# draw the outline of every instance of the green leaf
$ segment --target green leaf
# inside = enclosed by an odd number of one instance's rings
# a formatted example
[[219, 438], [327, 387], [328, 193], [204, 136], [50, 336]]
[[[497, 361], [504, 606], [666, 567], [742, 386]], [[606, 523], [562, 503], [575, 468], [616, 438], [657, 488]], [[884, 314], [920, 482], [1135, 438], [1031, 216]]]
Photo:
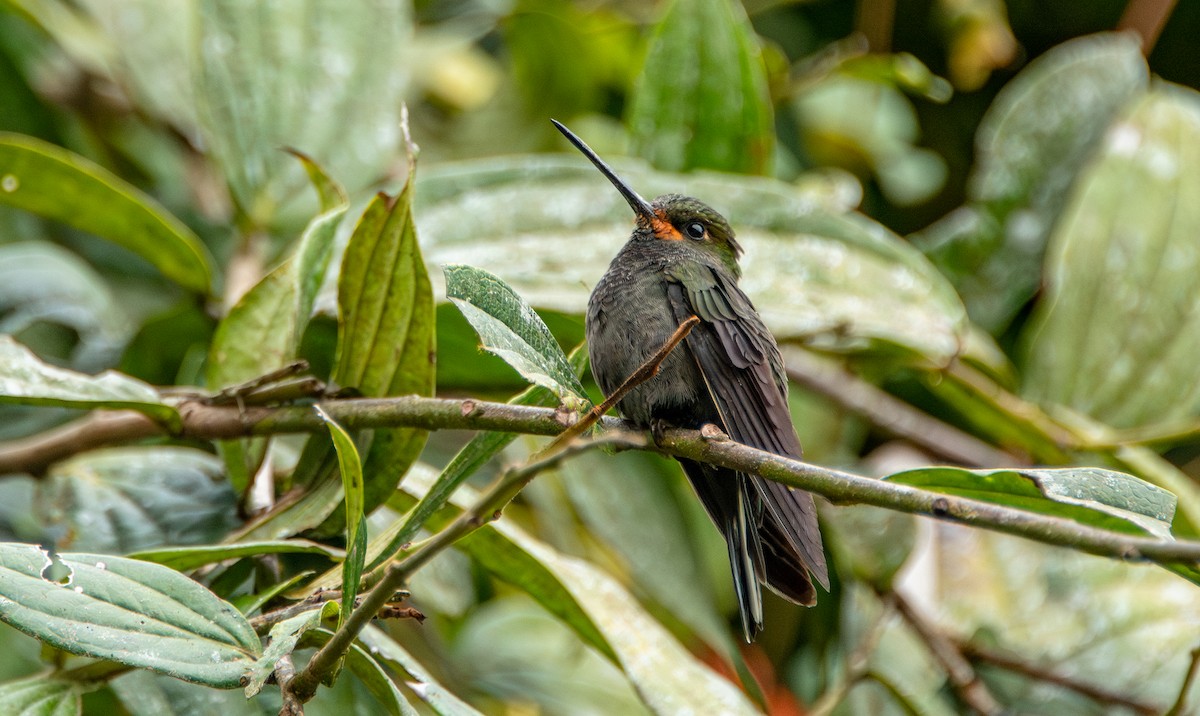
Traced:
[[316, 158], [335, 176], [355, 178], [354, 190], [365, 187], [383, 175], [395, 157], [400, 141], [401, 101], [408, 83], [412, 27], [410, 3], [403, 0], [386, 0], [368, 5], [350, 5], [334, 0], [306, 0], [281, 4], [248, 4], [235, 0], [201, 0], [199, 6], [197, 93], [199, 122], [240, 208], [257, 224], [269, 223], [298, 196], [305, 179], [301, 167], [278, 148], [292, 146]]
[[79, 682], [65, 679], [56, 679], [41, 674], [0, 684], [0, 712], [9, 716], [72, 716], [81, 713], [81, 696], [84, 691], [91, 690]]
[[1195, 358], [1200, 349], [1200, 313], [1191, 310], [1192, 299], [1200, 290], [1200, 253], [1195, 240], [1200, 231], [1200, 209], [1190, 199], [1200, 188], [1200, 93], [1174, 85], [1162, 84], [1119, 118], [1098, 155], [1077, 181], [1076, 188], [1054, 231], [1048, 253], [1044, 294], [1026, 335], [1027, 363], [1023, 392], [1034, 400], [1064, 405], [1120, 428], [1166, 423], [1191, 416], [1200, 404], [1200, 375]]
[[275, 624], [269, 631], [269, 644], [263, 651], [262, 655], [252, 666], [247, 673], [248, 681], [244, 688], [244, 694], [248, 700], [259, 693], [274, 670], [280, 659], [291, 654], [305, 632], [321, 625], [322, 621], [341, 613], [338, 603], [330, 601], [310, 610]]
[[207, 565], [232, 559], [271, 554], [308, 554], [322, 556], [332, 560], [342, 560], [345, 554], [340, 550], [320, 543], [299, 539], [253, 542], [241, 542], [234, 544], [206, 545], [187, 547], [168, 547], [144, 550], [128, 554], [130, 558], [157, 563], [178, 571], [184, 571]]
[[47, 365], [30, 351], [7, 335], [0, 335], [0, 403], [91, 409], [103, 408], [136, 410], [172, 428], [178, 428], [180, 421], [178, 411], [164, 403], [155, 388], [133, 378], [111, 371], [92, 376]]
[[629, 122], [637, 154], [648, 159], [656, 168], [673, 171], [703, 168], [742, 173], [767, 174], [773, 152], [774, 122], [763, 60], [757, 37], [740, 3], [729, 0], [674, 0], [657, 23], [631, 103]]
[[186, 289], [207, 295], [211, 282], [211, 261], [205, 247], [193, 232], [149, 197], [107, 170], [62, 148], [31, 137], [0, 132], [0, 203], [11, 205], [69, 225], [113, 242], [143, 257], [170, 279]]
[[219, 540], [237, 524], [235, 497], [225, 481], [220, 461], [207, 452], [185, 447], [153, 446], [95, 450], [54, 465], [39, 486], [37, 506], [48, 524], [62, 526], [64, 536], [56, 543], [60, 550], [82, 545], [95, 552], [120, 554], [165, 545], [183, 545]]
[[499, 278], [483, 270], [464, 265], [446, 265], [444, 269], [447, 296], [456, 305], [478, 333], [485, 349], [501, 357], [529, 381], [549, 389], [562, 400], [569, 400], [581, 407], [588, 404], [585, 390], [563, 351], [542, 320], [521, 297]]
[[1070, 40], [1034, 59], [1000, 92], [980, 124], [976, 138], [977, 163], [968, 186], [969, 203], [913, 238], [956, 285], [974, 321], [998, 335], [1040, 286], [1043, 252], [1077, 176], [1091, 159], [1118, 114], [1146, 91], [1149, 72], [1137, 37], [1125, 33], [1093, 35]]
[[945, 467], [932, 467], [906, 471], [889, 476], [887, 480], [948, 494], [962, 496], [1048, 515], [1068, 518], [1087, 525], [1130, 534], [1148, 534], [1170, 540], [1170, 528], [1176, 505], [1176, 496], [1156, 486], [1127, 474], [1099, 468], [1078, 467], [1054, 469], [1025, 469], [973, 470]]
[[67, 583], [52, 582], [41, 575], [52, 563], [46, 552], [32, 545], [0, 544], [0, 619], [56, 648], [78, 655], [106, 659], [138, 668], [146, 668], [178, 678], [219, 688], [234, 688], [262, 647], [252, 628], [236, 609], [181, 573], [153, 564], [119, 557], [79, 553], [60, 555], [61, 562], [71, 573]]
[[247, 700], [239, 690], [218, 691], [204, 686], [192, 684], [145, 671], [133, 671], [109, 682], [111, 688], [132, 716], [263, 716], [263, 711], [257, 703]]
[[[351, 436], [320, 407], [316, 405], [315, 410], [328, 427], [338, 456], [339, 471], [342, 478], [346, 519], [346, 541], [349, 546], [343, 565], [342, 593], [344, 599], [349, 599], [351, 604], [358, 593], [360, 579], [365, 564], [367, 543], [367, 529], [364, 512], [364, 485], [362, 467], [357, 449]], [[344, 612], [339, 618], [339, 628], [345, 617]]]
[[50, 242], [30, 241], [0, 245], [0, 333], [15, 335], [38, 323], [49, 323], [66, 326], [78, 335], [78, 342], [70, 353], [70, 366], [81, 371], [96, 370], [113, 365], [132, 336], [133, 326], [130, 318], [99, 275], [76, 255]]
[[[416, 159], [412, 160], [405, 188], [395, 199], [379, 193], [370, 203], [351, 236], [343, 258], [338, 284], [339, 334], [332, 380], [340, 386], [353, 387], [370, 397], [409, 395], [433, 396], [436, 373], [435, 313], [432, 290], [413, 222], [411, 199]], [[364, 463], [366, 509], [370, 511], [390, 494], [423, 448], [428, 431], [413, 428], [375, 430]], [[322, 526], [321, 532], [335, 528], [336, 520]]]
[[[587, 562], [560, 553], [527, 533], [507, 519], [500, 519], [455, 544], [495, 576], [522, 589], [578, 633], [582, 639], [610, 658], [623, 670], [647, 705], [656, 713], [757, 713], [737, 688], [696, 659], [611, 576]], [[423, 494], [430, 484], [417, 472], [402, 487], [413, 496]], [[451, 500], [459, 508], [473, 503], [475, 492], [464, 487], [455, 492]]]
[[367, 648], [373, 657], [393, 670], [407, 675], [406, 684], [415, 693], [439, 716], [477, 716], [478, 712], [440, 684], [416, 659], [378, 627], [369, 625], [363, 631], [359, 639]]
[[[684, 176], [648, 172], [643, 165], [614, 161], [616, 169], [646, 197], [678, 191], [711, 203], [731, 221], [745, 250], [742, 284], [779, 340], [801, 342], [824, 350], [854, 352], [875, 351], [944, 366], [962, 350], [966, 313], [951, 286], [918, 251], [877, 223], [857, 214], [848, 214], [819, 189], [810, 190], [769, 179], [700, 172]], [[469, 262], [501, 276], [530, 306], [583, 316], [591, 289], [631, 233], [634, 224], [627, 203], [580, 157], [518, 157], [451, 164], [423, 174], [419, 187], [417, 212], [427, 258], [431, 266]]]
[[[376, 659], [376, 653], [374, 649], [369, 653], [357, 643], [353, 643], [346, 654], [346, 664], [353, 673], [380, 703], [384, 705], [388, 713], [394, 716], [419, 716], [419, 712], [413, 707], [401, 692], [393, 680], [384, 670]], [[304, 634], [301, 646], [306, 647], [317, 647], [324, 646], [332, 636], [332, 632], [322, 629], [314, 629]], [[367, 630], [374, 629], [368, 625]]]

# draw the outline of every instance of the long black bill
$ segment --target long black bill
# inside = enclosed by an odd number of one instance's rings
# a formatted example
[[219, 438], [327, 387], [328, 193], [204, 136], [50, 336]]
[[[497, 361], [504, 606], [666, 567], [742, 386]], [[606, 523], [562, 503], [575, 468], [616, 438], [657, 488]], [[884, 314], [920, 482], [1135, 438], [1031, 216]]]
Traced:
[[585, 142], [557, 120], [550, 119], [554, 125], [577, 149], [583, 153], [616, 188], [626, 200], [639, 218], [649, 222], [653, 220], [656, 216], [650, 204], [636, 192], [607, 165]]

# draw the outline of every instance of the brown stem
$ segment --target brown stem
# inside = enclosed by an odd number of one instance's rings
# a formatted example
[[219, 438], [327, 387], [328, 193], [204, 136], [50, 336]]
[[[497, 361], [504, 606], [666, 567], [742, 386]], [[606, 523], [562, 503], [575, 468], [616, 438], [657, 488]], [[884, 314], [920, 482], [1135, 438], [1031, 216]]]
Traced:
[[1149, 56], [1153, 49], [1162, 30], [1170, 16], [1178, 0], [1130, 0], [1117, 26], [1117, 30], [1129, 30], [1135, 32], [1140, 38], [1144, 55]]
[[934, 657], [942, 666], [952, 687], [961, 700], [975, 711], [986, 716], [1002, 713], [1002, 708], [975, 672], [972, 666], [955, 644], [898, 592], [892, 594], [898, 612], [925, 643]]
[[1107, 690], [1101, 687], [1086, 683], [1057, 672], [1047, 666], [1031, 663], [1021, 658], [968, 642], [958, 642], [958, 647], [964, 656], [973, 661], [982, 662], [1043, 682], [1053, 684], [1080, 694], [1100, 704], [1123, 707], [1137, 713], [1149, 716], [1160, 713], [1160, 708], [1128, 696]]

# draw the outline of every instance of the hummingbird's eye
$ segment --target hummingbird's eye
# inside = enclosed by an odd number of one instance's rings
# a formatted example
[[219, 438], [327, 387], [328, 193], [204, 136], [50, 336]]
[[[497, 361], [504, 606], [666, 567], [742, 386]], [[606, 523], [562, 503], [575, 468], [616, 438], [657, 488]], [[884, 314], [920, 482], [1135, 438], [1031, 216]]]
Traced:
[[703, 239], [706, 232], [704, 225], [700, 222], [691, 222], [685, 227], [685, 231], [690, 238], [697, 240]]

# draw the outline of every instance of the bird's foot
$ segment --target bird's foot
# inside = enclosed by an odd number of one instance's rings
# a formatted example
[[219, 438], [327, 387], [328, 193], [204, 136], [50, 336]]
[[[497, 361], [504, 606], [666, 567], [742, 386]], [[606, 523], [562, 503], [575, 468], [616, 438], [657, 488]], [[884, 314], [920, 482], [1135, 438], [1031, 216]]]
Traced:
[[705, 423], [700, 429], [700, 434], [703, 439], [708, 442], [721, 442], [729, 440], [729, 436], [717, 425], [710, 423]]
[[658, 445], [662, 443], [665, 437], [666, 430], [673, 427], [671, 423], [661, 418], [652, 418], [649, 425], [650, 431], [655, 444]]

